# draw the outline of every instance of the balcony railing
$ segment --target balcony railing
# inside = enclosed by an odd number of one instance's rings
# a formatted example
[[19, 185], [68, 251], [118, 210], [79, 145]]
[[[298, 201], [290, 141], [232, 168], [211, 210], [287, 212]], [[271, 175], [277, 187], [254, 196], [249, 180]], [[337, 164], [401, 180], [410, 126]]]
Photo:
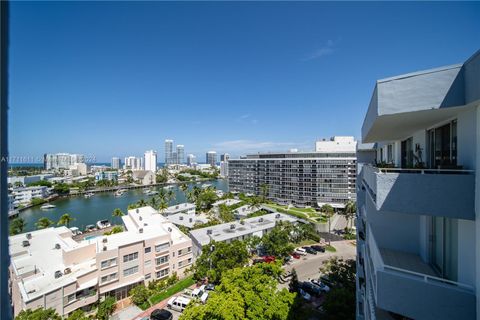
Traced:
[[378, 168], [371, 165], [365, 165], [362, 170], [362, 186], [375, 204], [377, 209], [382, 211], [446, 217], [460, 219], [475, 220], [475, 176], [473, 170], [433, 169]]

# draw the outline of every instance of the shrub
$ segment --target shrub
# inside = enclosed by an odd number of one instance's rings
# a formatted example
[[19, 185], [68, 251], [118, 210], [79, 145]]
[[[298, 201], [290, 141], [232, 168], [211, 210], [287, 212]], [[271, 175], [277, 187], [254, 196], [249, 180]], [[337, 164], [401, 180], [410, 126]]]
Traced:
[[129, 294], [131, 297], [132, 302], [137, 305], [141, 305], [147, 301], [150, 295], [150, 294], [149, 290], [144, 286], [146, 285], [139, 285], [130, 290]]

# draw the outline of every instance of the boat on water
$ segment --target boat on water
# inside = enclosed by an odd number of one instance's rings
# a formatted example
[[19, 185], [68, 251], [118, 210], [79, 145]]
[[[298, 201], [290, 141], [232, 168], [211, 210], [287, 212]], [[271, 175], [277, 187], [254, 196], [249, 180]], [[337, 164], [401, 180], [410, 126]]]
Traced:
[[206, 189], [212, 186], [212, 184], [204, 183], [206, 184], [202, 184], [201, 187], [201, 188]]
[[95, 225], [87, 225], [85, 228], [85, 232], [89, 232], [97, 230], [96, 229]]
[[150, 190], [149, 191], [144, 193], [144, 194], [148, 196], [157, 195], [158, 193], [158, 191]]
[[84, 196], [85, 198], [89, 198], [95, 195], [93, 194], [95, 193], [89, 192], [91, 193], [86, 193]]
[[175, 187], [171, 185], [167, 185], [167, 186], [162, 187], [167, 190], [172, 189]]
[[115, 197], [119, 197], [124, 195], [126, 192], [126, 190], [122, 189], [118, 189], [120, 190], [117, 190], [114, 194]]
[[45, 210], [56, 208], [56, 206], [51, 204], [45, 204], [41, 206], [40, 209]]
[[111, 227], [111, 225], [109, 221], [110, 220], [100, 220], [98, 221], [97, 221], [96, 225], [98, 228], [99, 229], [104, 229], [110, 227]]

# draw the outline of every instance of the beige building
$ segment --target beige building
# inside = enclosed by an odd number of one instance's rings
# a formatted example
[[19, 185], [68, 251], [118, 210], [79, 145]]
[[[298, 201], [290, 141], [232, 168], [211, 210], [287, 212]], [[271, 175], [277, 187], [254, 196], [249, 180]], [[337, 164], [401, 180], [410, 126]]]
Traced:
[[137, 209], [129, 210], [127, 215], [122, 218], [127, 231], [109, 236], [100, 236], [93, 239], [78, 241], [74, 240], [71, 232], [67, 227], [50, 228], [10, 237], [11, 266], [10, 271], [12, 302], [15, 316], [23, 309], [34, 309], [39, 307], [53, 308], [61, 315], [67, 315], [79, 308], [87, 310], [103, 296], [113, 296], [119, 299], [126, 298], [130, 289], [137, 285], [153, 280], [166, 278], [175, 272], [180, 277], [184, 276], [184, 271], [193, 261], [191, 239], [184, 234], [172, 223], [149, 206]]
[[135, 181], [143, 185], [148, 185], [155, 184], [156, 182], [156, 176], [154, 172], [145, 170], [138, 170], [132, 172], [132, 176]]

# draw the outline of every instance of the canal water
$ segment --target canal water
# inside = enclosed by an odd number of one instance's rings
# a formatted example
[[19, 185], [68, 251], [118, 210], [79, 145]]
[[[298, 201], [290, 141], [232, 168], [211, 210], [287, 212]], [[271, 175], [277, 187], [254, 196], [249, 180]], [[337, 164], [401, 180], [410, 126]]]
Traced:
[[[97, 193], [88, 199], [83, 196], [76, 196], [68, 198], [64, 198], [51, 202], [57, 208], [46, 210], [42, 210], [39, 206], [27, 209], [20, 213], [20, 217], [24, 219], [26, 223], [25, 233], [36, 229], [35, 223], [41, 218], [45, 217], [57, 223], [59, 219], [63, 214], [67, 213], [75, 219], [68, 227], [77, 227], [83, 231], [88, 224], [95, 224], [99, 220], [107, 219], [113, 223], [121, 224], [121, 218], [113, 217], [112, 214], [115, 208], [119, 208], [126, 214], [128, 205], [136, 202], [141, 199], [148, 201], [151, 197], [144, 194], [144, 189], [131, 189], [120, 197], [115, 197], [113, 192]], [[172, 185], [172, 189], [175, 193], [175, 198], [170, 201], [170, 205], [187, 202], [184, 192], [176, 185]], [[204, 183], [212, 184], [217, 190], [228, 191], [227, 181], [219, 179], [218, 180], [198, 183], [199, 186]], [[161, 187], [151, 188], [158, 191]], [[193, 187], [194, 184], [190, 184], [189, 189]]]

